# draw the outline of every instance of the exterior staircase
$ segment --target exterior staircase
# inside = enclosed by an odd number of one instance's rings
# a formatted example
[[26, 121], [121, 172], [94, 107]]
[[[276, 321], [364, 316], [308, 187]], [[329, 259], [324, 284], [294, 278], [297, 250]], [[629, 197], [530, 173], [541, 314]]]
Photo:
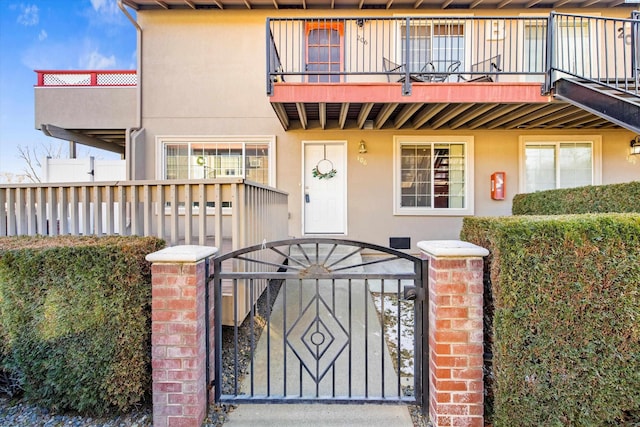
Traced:
[[640, 134], [640, 80], [636, 75], [635, 79], [627, 80], [616, 80], [612, 82], [590, 80], [575, 78], [561, 78], [555, 82], [554, 97], [566, 101], [582, 109], [604, 118], [636, 133]]

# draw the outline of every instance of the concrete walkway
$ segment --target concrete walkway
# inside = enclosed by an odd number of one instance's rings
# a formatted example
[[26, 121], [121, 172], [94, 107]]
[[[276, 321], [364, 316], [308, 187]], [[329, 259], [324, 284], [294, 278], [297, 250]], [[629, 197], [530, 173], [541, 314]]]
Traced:
[[[397, 395], [397, 379], [370, 294], [365, 290], [363, 281], [352, 281], [350, 291], [347, 281], [337, 281], [333, 288], [330, 281], [319, 281], [320, 297], [316, 298], [315, 281], [289, 280], [282, 288], [273, 306], [270, 333], [264, 332], [256, 346], [253, 385], [254, 395], [267, 395], [267, 383], [270, 395], [299, 396], [307, 397], [337, 395], [364, 395], [365, 381], [370, 395], [380, 395], [383, 371], [385, 396]], [[279, 426], [310, 426], [414, 427], [407, 406], [401, 405], [349, 404], [241, 404], [229, 414], [228, 425], [234, 427]], [[245, 392], [251, 392], [251, 383], [247, 375], [241, 388]], [[282, 336], [288, 334], [289, 346], [282, 345]], [[351, 360], [352, 379], [348, 379], [349, 359]], [[271, 364], [270, 377], [266, 379], [267, 363]], [[307, 368], [301, 368], [297, 360], [302, 360]], [[346, 330], [351, 329], [351, 341]], [[287, 364], [286, 373], [284, 367], [285, 359]], [[365, 342], [369, 349], [365, 353]], [[368, 362], [365, 370], [365, 356]], [[358, 262], [357, 258], [349, 262]]]
[[361, 427], [414, 427], [407, 408], [403, 406], [389, 405], [338, 405], [316, 404], [292, 404], [264, 405], [244, 404], [239, 406], [229, 414], [229, 419], [225, 425], [236, 427], [265, 427], [269, 426], [290, 427]]

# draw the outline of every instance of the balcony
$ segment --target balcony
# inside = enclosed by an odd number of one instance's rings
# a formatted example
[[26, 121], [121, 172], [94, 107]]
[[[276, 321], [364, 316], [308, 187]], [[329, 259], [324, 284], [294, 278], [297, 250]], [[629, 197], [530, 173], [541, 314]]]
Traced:
[[87, 145], [121, 154], [125, 153], [125, 129], [136, 126], [137, 108], [137, 71], [49, 71], [37, 70], [37, 83], [35, 87], [35, 127], [47, 135], [66, 140], [79, 142]]
[[[405, 17], [399, 18], [357, 17], [322, 19], [293, 18], [289, 19], [267, 19], [267, 90], [272, 106], [284, 129], [406, 129], [601, 129], [623, 126], [634, 130], [633, 123], [638, 106], [638, 37], [640, 22], [636, 14], [630, 20], [555, 14], [545, 17]], [[626, 112], [626, 119], [618, 120], [605, 113], [572, 101], [570, 96], [555, 96], [556, 82], [564, 79], [588, 81], [606, 85], [615, 91], [624, 91], [633, 105]]]
[[117, 182], [18, 184], [0, 184], [0, 236], [39, 235], [124, 235], [155, 236], [166, 240], [170, 245], [185, 244], [212, 245], [221, 248], [238, 249], [267, 240], [283, 239], [288, 236], [287, 225], [288, 221], [287, 194], [275, 189], [240, 179], [210, 179], [206, 180], [123, 181]]

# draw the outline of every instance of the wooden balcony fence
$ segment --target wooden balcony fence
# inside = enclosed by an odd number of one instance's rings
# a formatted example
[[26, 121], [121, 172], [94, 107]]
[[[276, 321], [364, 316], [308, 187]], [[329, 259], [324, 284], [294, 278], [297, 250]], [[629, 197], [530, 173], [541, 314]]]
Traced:
[[[288, 193], [241, 179], [217, 179], [210, 180], [93, 182], [86, 183], [0, 184], [0, 236], [41, 235], [124, 235], [155, 236], [166, 240], [169, 245], [194, 244], [218, 247], [222, 253], [264, 242], [288, 238]], [[234, 304], [233, 293], [237, 293], [239, 319], [243, 319], [252, 306], [250, 294], [243, 285], [224, 287], [224, 321], [226, 325], [233, 316]], [[255, 302], [267, 286], [264, 282], [253, 289], [252, 297]]]

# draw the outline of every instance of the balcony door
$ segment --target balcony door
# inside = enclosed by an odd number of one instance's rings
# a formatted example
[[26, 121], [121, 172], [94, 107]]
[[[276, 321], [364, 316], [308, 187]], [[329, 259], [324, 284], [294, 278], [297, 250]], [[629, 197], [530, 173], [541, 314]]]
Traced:
[[[344, 26], [342, 22], [337, 22], [329, 20], [325, 21], [321, 20], [306, 23], [306, 63], [305, 70], [308, 72], [339, 72], [343, 70], [344, 43]], [[321, 82], [340, 82], [342, 77], [338, 74], [318, 74], [308, 74], [308, 82], [314, 83]]]

